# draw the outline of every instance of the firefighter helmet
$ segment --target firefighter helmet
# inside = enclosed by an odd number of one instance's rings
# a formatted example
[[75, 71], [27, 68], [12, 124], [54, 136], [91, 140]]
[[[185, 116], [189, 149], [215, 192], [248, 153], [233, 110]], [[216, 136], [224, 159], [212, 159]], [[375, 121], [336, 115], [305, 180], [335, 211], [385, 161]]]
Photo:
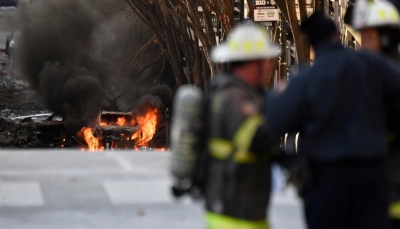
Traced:
[[399, 13], [394, 5], [390, 2], [382, 0], [378, 2], [372, 2], [370, 3], [365, 0], [360, 0], [356, 2], [354, 9], [354, 13], [352, 23], [353, 29], [360, 30], [365, 28], [374, 27], [382, 27], [387, 26], [400, 28], [400, 18]]
[[211, 52], [211, 60], [214, 62], [232, 62], [245, 61], [274, 58], [278, 56], [280, 52], [279, 47], [271, 42], [270, 38], [266, 30], [258, 25], [250, 24], [240, 25], [232, 29], [232, 30], [227, 40], [219, 45], [213, 48]]

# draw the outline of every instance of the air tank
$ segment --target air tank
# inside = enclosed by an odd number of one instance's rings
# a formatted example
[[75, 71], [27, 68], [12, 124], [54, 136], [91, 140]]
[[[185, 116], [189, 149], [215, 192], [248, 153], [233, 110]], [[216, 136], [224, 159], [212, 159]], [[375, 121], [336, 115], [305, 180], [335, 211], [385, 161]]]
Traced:
[[196, 164], [196, 160], [200, 146], [201, 136], [203, 124], [203, 92], [198, 88], [191, 85], [183, 85], [178, 89], [174, 98], [174, 109], [172, 114], [171, 133], [171, 147], [170, 147], [172, 155], [170, 165], [170, 170], [174, 180], [173, 187], [174, 194], [178, 196], [186, 191], [190, 188]]

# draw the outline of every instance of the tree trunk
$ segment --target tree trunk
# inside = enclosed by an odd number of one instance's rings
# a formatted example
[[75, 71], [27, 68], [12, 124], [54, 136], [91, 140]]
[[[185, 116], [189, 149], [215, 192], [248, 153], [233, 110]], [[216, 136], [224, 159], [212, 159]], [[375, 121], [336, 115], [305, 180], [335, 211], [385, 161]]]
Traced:
[[289, 18], [289, 21], [291, 26], [294, 39], [294, 41], [296, 49], [296, 61], [298, 65], [306, 64], [307, 61], [305, 55], [305, 50], [304, 43], [300, 29], [299, 23], [297, 17], [295, 7], [295, 0], [287, 0], [286, 3], [287, 10]]
[[[303, 46], [305, 62], [303, 63], [307, 64], [310, 63], [310, 45], [309, 45], [307, 37], [303, 34], [301, 34], [302, 39], [303, 43]], [[306, 4], [305, 0], [298, 0], [300, 15], [300, 20], [303, 21], [308, 17], [306, 8]]]
[[[275, 0], [276, 3], [282, 15], [286, 21], [288, 21], [292, 31], [296, 50], [296, 60], [297, 64], [308, 64], [309, 62], [306, 54], [309, 49], [305, 44], [305, 39], [302, 38], [303, 36], [300, 30], [295, 8], [295, 0]], [[301, 6], [305, 9], [305, 5]]]

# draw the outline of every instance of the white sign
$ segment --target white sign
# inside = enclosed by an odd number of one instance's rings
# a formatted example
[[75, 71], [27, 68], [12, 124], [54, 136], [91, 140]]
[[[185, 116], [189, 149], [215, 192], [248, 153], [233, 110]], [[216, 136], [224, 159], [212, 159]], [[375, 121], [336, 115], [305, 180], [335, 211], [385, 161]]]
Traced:
[[279, 10], [277, 9], [255, 9], [254, 12], [254, 21], [278, 21], [279, 19]]

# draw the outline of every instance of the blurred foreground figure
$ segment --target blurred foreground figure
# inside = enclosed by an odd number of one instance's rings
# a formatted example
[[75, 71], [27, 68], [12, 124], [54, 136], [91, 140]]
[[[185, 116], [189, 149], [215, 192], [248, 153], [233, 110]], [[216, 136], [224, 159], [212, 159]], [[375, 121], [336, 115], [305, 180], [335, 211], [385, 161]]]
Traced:
[[303, 191], [307, 222], [309, 229], [349, 228], [360, 229], [375, 228], [389, 229], [388, 212], [388, 193], [387, 176], [385, 168], [385, 159], [388, 153], [386, 117], [388, 113], [400, 115], [400, 83], [399, 72], [387, 64], [384, 59], [371, 53], [355, 52], [344, 48], [340, 43], [337, 29], [333, 21], [327, 18], [321, 12], [316, 12], [302, 23], [301, 28], [306, 34], [315, 51], [316, 58], [313, 66], [292, 79], [285, 91], [281, 95], [270, 94], [267, 101], [268, 107], [266, 111], [267, 119], [272, 128], [281, 135], [287, 132], [301, 132], [297, 151], [307, 159], [311, 176]]
[[208, 160], [207, 165], [207, 178], [205, 188], [207, 229], [265, 229], [269, 228], [267, 220], [267, 206], [269, 201], [271, 177], [270, 170], [272, 141], [269, 140], [269, 132], [260, 113], [264, 106], [262, 85], [273, 67], [272, 59], [279, 55], [278, 46], [272, 44], [266, 30], [255, 25], [242, 25], [232, 29], [228, 41], [214, 48], [211, 53], [212, 61], [219, 63], [228, 63], [230, 70], [216, 76], [208, 92], [208, 106], [206, 127]]
[[[391, 3], [386, 1], [372, 2], [358, 1], [353, 8], [353, 13], [351, 23], [354, 29], [361, 31], [362, 49], [380, 53], [387, 57], [391, 58], [400, 69], [400, 49], [399, 45], [400, 41], [400, 18], [397, 8]], [[389, 175], [390, 193], [391, 194], [390, 199], [391, 202], [389, 210], [392, 226], [395, 229], [400, 229], [400, 135], [394, 132], [400, 124], [400, 117], [393, 115], [389, 118], [399, 123], [395, 125], [393, 124], [389, 126], [390, 134], [390, 156], [388, 162]]]
[[356, 30], [360, 31], [361, 35], [361, 45], [363, 49], [385, 54], [395, 60], [400, 61], [399, 42], [400, 44], [400, 19], [399, 14], [396, 8], [392, 3], [383, 0], [379, 2], [368, 2], [364, 0], [359, 0], [352, 9], [351, 26]]

